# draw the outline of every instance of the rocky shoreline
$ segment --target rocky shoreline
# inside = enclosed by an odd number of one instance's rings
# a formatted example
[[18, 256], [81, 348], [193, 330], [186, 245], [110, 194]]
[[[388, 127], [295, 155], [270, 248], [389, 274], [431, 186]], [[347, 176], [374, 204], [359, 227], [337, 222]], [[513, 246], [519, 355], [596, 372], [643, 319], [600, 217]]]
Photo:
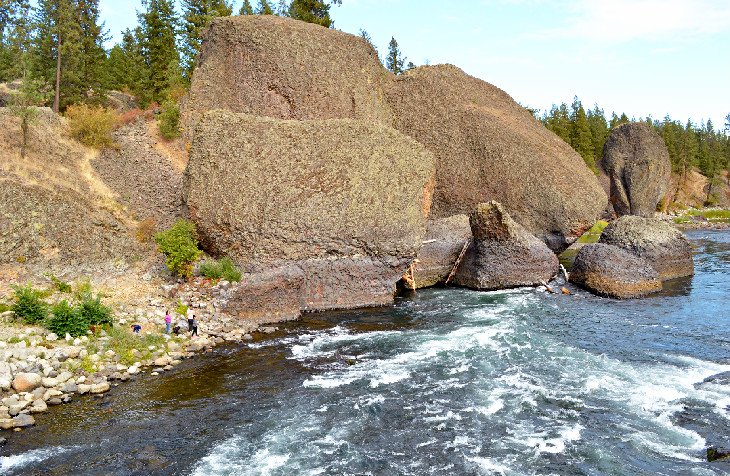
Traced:
[[[184, 360], [206, 352], [223, 343], [251, 341], [254, 333], [274, 333], [278, 328], [265, 325], [277, 321], [274, 317], [262, 320], [249, 320], [244, 322], [219, 310], [226, 302], [236, 285], [223, 281], [215, 282], [200, 277], [188, 283], [168, 284], [161, 285], [157, 296], [149, 297], [143, 305], [120, 305], [115, 317], [114, 336], [103, 330], [80, 337], [59, 336], [41, 327], [11, 325], [12, 310], [0, 315], [4, 324], [3, 337], [0, 341], [0, 429], [18, 431], [35, 424], [36, 415], [46, 412], [52, 407], [62, 405], [82, 396], [101, 398], [115, 386], [146, 373], [156, 376], [174, 368]], [[200, 324], [199, 336], [190, 336], [185, 326], [178, 334], [165, 335], [164, 312], [180, 304], [188, 306]], [[139, 334], [132, 334], [130, 326], [138, 323], [142, 328]], [[119, 333], [125, 345], [125, 352], [120, 352]], [[0, 444], [6, 442], [0, 432]]]

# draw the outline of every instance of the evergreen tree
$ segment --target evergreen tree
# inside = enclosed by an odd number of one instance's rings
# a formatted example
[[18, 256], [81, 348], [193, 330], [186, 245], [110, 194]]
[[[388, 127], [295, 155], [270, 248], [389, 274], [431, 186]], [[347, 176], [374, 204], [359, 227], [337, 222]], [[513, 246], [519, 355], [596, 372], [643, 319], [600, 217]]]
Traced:
[[76, 0], [79, 23], [81, 31], [80, 58], [81, 62], [80, 81], [85, 94], [97, 101], [105, 99], [105, 87], [108, 82], [105, 66], [106, 54], [103, 43], [109, 38], [99, 21], [99, 0]]
[[147, 104], [153, 99], [147, 93], [145, 85], [148, 73], [142, 51], [141, 43], [138, 39], [141, 35], [141, 29], [138, 27], [135, 33], [128, 29], [123, 33], [122, 42], [111, 49], [107, 62], [107, 68], [108, 88], [123, 91], [137, 96], [141, 103]]
[[35, 30], [35, 45], [34, 76], [53, 88], [54, 92], [53, 111], [58, 112], [70, 104], [80, 102], [84, 97], [87, 89], [83, 83], [83, 74], [82, 39], [84, 35], [76, 6], [72, 0], [39, 0], [34, 16]]
[[[288, 15], [292, 18], [311, 23], [319, 24], [328, 28], [333, 27], [333, 22], [330, 17], [329, 12], [331, 4], [323, 1], [319, 0], [293, 0], [288, 9]], [[340, 4], [342, 0], [332, 0], [332, 4]]]
[[139, 14], [141, 29], [141, 49], [147, 75], [145, 86], [151, 100], [160, 103], [164, 102], [170, 93], [171, 83], [177, 83], [178, 79], [173, 79], [171, 69], [177, 70], [179, 66], [179, 56], [175, 40], [175, 34], [178, 21], [173, 5], [172, 0], [145, 0], [146, 11]]
[[25, 78], [31, 65], [29, 60], [32, 48], [31, 30], [33, 26], [31, 22], [31, 7], [29, 2], [16, 0], [0, 0], [0, 10], [5, 10], [0, 13], [0, 81], [10, 81], [20, 78]]
[[202, 35], [203, 31], [215, 17], [223, 17], [232, 15], [232, 5], [225, 0], [181, 0], [184, 24], [183, 46], [184, 60], [185, 66], [184, 75], [189, 81], [192, 76], [195, 65], [196, 57], [199, 52], [202, 41]]
[[572, 127], [570, 117], [567, 106], [564, 102], [559, 106], [553, 105], [549, 113], [542, 119], [545, 126], [568, 144], [571, 142], [570, 133]]
[[253, 15], [254, 13], [253, 9], [249, 1], [250, 0], [244, 0], [243, 5], [242, 5], [240, 10], [239, 11], [239, 15]]
[[272, 15], [275, 13], [274, 12], [271, 6], [268, 2], [267, 0], [259, 0], [259, 4], [258, 8], [256, 12], [259, 15]]
[[587, 113], [587, 117], [593, 142], [593, 152], [595, 161], [597, 162], [603, 157], [603, 149], [608, 136], [608, 124], [605, 117], [604, 111], [596, 104], [593, 109]]
[[385, 63], [386, 68], [390, 71], [397, 75], [398, 75], [404, 72], [404, 66], [406, 59], [402, 55], [399, 49], [399, 45], [394, 37], [392, 37], [389, 43], [388, 52]]
[[597, 172], [594, 151], [594, 144], [589, 123], [584, 108], [576, 96], [573, 105], [572, 127], [570, 135], [571, 145], [581, 156], [590, 169]]

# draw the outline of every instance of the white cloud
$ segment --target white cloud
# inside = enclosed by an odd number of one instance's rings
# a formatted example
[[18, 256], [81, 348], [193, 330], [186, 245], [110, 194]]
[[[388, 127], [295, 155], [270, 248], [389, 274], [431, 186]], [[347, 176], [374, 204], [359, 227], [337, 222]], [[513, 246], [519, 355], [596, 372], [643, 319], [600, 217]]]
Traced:
[[541, 36], [582, 38], [588, 40], [604, 42], [623, 42], [637, 40], [687, 39], [720, 32], [730, 32], [730, 1], [726, 0], [579, 0], [571, 2], [565, 28], [543, 31]]

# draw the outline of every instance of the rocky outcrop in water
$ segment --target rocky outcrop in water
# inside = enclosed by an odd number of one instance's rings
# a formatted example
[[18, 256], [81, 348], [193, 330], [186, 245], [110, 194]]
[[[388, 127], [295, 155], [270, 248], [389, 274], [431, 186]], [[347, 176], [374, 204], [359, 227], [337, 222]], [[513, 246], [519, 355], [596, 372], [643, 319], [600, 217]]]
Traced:
[[465, 215], [455, 215], [450, 217], [428, 221], [426, 235], [421, 248], [418, 252], [414, 275], [415, 284], [416, 288], [425, 288], [444, 283], [452, 271], [464, 247], [471, 240], [471, 229], [469, 223], [469, 217]]
[[532, 235], [510, 217], [503, 206], [495, 201], [478, 205], [475, 211], [470, 214], [470, 223], [473, 240], [457, 270], [453, 280], [454, 284], [478, 290], [489, 290], [538, 285], [548, 280], [557, 273], [559, 263], [557, 257], [543, 242]]
[[604, 147], [604, 151], [600, 166], [610, 178], [610, 200], [616, 213], [620, 215], [633, 215], [652, 217], [656, 211], [658, 203], [666, 195], [670, 182], [671, 164], [668, 152], [663, 139], [646, 123], [628, 123], [613, 129]]
[[617, 246], [647, 261], [658, 272], [660, 280], [665, 280], [694, 275], [694, 269], [691, 245], [681, 232], [671, 225], [661, 220], [631, 216], [624, 216], [609, 224], [603, 232], [600, 238], [600, 243]]
[[289, 265], [299, 268], [303, 274], [300, 300], [305, 311], [382, 305], [392, 302], [395, 285], [412, 262], [423, 240], [433, 185], [434, 157], [419, 143], [384, 125], [347, 119], [319, 121], [289, 121], [216, 111], [207, 114], [198, 124], [185, 177], [185, 195], [191, 218], [197, 225], [202, 245], [213, 254], [230, 256], [250, 272], [259, 272]]
[[575, 259], [570, 275], [570, 280], [574, 283], [599, 295], [614, 298], [625, 299], [641, 297], [662, 290], [662, 285], [658, 274], [646, 260], [616, 246], [597, 243], [582, 247]]
[[555, 250], [563, 249], [596, 221], [608, 201], [595, 176], [585, 165], [579, 155], [503, 91], [452, 66], [420, 67], [396, 77], [382, 67], [373, 49], [362, 38], [294, 20], [269, 16], [241, 16], [214, 20], [206, 35], [189, 94], [181, 108], [188, 135], [203, 112], [214, 108], [284, 119], [311, 120], [337, 118], [353, 118], [389, 125], [420, 142], [437, 157], [433, 219], [471, 212], [478, 203], [495, 199], [507, 206], [516, 220]]

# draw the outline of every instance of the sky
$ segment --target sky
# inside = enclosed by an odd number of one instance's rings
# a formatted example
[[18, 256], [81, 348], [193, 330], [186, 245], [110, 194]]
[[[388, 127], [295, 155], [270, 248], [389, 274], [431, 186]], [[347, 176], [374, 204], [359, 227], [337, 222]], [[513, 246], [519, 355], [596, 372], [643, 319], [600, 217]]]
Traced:
[[[699, 122], [709, 118], [721, 129], [730, 110], [730, 0], [465, 0], [459, 1], [427, 0], [343, 0], [341, 6], [332, 6], [331, 13], [336, 29], [355, 34], [364, 29], [371, 35], [382, 57], [391, 38], [395, 37], [404, 55], [417, 65], [447, 63], [456, 65], [469, 74], [498, 86], [523, 105], [544, 110], [561, 101], [570, 104], [576, 94], [587, 108], [597, 103], [609, 114], [613, 111], [637, 118], [649, 116], [660, 120], [668, 114], [675, 120]], [[136, 10], [141, 8], [139, 0], [100, 0], [101, 15], [115, 41], [123, 29], [136, 26]], [[236, 0], [234, 6], [236, 12], [243, 0]]]

